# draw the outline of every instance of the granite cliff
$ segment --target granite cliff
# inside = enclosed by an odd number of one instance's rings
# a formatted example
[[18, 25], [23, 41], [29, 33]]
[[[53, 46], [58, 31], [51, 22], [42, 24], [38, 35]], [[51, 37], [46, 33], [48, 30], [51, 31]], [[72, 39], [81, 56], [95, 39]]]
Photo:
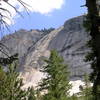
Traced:
[[[90, 38], [88, 34], [85, 30], [83, 26], [83, 22], [84, 18], [83, 16], [78, 16], [80, 17], [73, 18], [65, 22], [63, 26], [62, 26], [57, 29], [53, 30], [50, 32], [46, 34], [45, 33], [45, 32], [37, 30], [31, 30], [29, 31], [22, 29], [18, 31], [13, 34], [11, 34], [2, 38], [1, 42], [5, 44], [9, 49], [10, 54], [19, 53], [19, 70], [22, 74], [24, 76], [29, 76], [28, 79], [32, 80], [32, 75], [30, 75], [32, 71], [35, 72], [31, 69], [39, 70], [42, 67], [44, 63], [43, 59], [46, 58], [48, 58], [50, 54], [50, 50], [55, 49], [58, 51], [61, 56], [63, 56], [65, 63], [69, 65], [69, 69], [71, 73], [71, 77], [80, 77], [84, 75], [85, 72], [90, 73], [91, 71], [89, 63], [84, 62], [84, 59], [86, 54], [89, 50], [87, 46], [86, 47], [86, 43], [89, 39]], [[27, 78], [24, 79], [27, 80]], [[24, 73], [27, 73], [27, 75], [26, 74]]]

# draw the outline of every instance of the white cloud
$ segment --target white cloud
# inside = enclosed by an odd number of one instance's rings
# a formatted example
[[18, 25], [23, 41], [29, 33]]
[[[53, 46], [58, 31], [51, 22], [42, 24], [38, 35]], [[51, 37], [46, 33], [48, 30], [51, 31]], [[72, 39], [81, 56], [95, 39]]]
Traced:
[[[55, 10], [56, 9], [61, 9], [62, 5], [64, 4], [64, 0], [21, 0], [23, 1], [29, 5], [30, 6], [29, 10], [30, 8], [30, 12], [37, 12], [43, 14], [48, 14]], [[17, 14], [14, 9], [13, 9], [8, 5], [3, 2], [2, 1], [2, 5], [5, 9], [6, 8], [11, 12], [12, 16], [8, 15], [8, 14], [3, 12], [4, 14], [8, 16], [12, 21], [13, 24], [14, 22], [14, 20], [12, 20], [15, 16], [16, 17]], [[18, 11], [23, 12], [25, 10], [24, 7], [20, 4], [19, 4], [17, 0], [14, 0], [12, 3], [12, 0], [9, 0], [9, 4], [10, 2], [13, 6], [17, 7]], [[7, 19], [5, 19], [8, 24], [11, 24], [11, 22]]]
[[27, 0], [26, 1], [30, 3], [28, 4], [32, 7], [31, 11], [36, 12], [38, 12], [42, 14], [46, 14], [51, 12], [55, 9], [60, 9], [62, 6], [64, 2], [64, 0]]

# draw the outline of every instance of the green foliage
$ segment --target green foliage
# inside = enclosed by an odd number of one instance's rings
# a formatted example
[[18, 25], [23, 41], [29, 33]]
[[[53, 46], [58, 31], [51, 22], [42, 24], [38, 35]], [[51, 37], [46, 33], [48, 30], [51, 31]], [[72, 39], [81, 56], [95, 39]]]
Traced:
[[43, 100], [67, 100], [67, 99], [69, 95], [69, 90], [71, 87], [71, 85], [69, 83], [69, 73], [67, 69], [67, 65], [64, 64], [63, 62], [64, 62], [63, 58], [59, 56], [57, 52], [54, 50], [52, 50], [51, 53], [50, 58], [47, 60], [44, 61], [47, 63], [47, 66], [44, 66], [42, 71], [47, 74], [46, 79], [45, 77], [39, 85], [40, 87], [41, 92], [43, 90], [47, 90], [48, 93], [43, 96]]
[[36, 100], [35, 91], [33, 87], [29, 88], [28, 89], [28, 100]]
[[[91, 61], [92, 63], [91, 62], [91, 67], [93, 70], [93, 72], [91, 74], [90, 80], [91, 79], [93, 83], [93, 88], [92, 92], [94, 97], [94, 100], [100, 100], [100, 89], [99, 91], [100, 83], [100, 10], [99, 12], [100, 4], [99, 6], [98, 1], [100, 1], [100, 0], [86, 0], [86, 6], [88, 9], [88, 15], [86, 20], [87, 24], [86, 29], [87, 27], [88, 29], [88, 31], [91, 37], [91, 40], [88, 42], [90, 42], [89, 46], [91, 49], [91, 53], [89, 53], [89, 55], [87, 57], [87, 61]], [[90, 25], [88, 25], [89, 22]]]
[[3, 70], [1, 66], [0, 69], [0, 100], [3, 100], [3, 98], [5, 94], [5, 89], [4, 91], [5, 86], [6, 78], [7, 80], [6, 74]]
[[69, 100], [78, 100], [78, 98], [74, 93], [70, 98]]
[[54, 30], [56, 28], [51, 28], [47, 29], [45, 28], [40, 31], [44, 32], [44, 34], [47, 34]]
[[92, 100], [92, 89], [89, 78], [88, 74], [85, 74], [84, 77], [84, 83], [85, 83], [84, 87], [81, 91], [81, 98], [83, 98], [83, 100]]
[[91, 22], [88, 16], [89, 15], [85, 16], [85, 18], [83, 22], [83, 26], [84, 26], [87, 32], [89, 32], [91, 27]]
[[2, 66], [0, 69], [0, 100], [26, 100], [27, 96], [27, 92], [21, 89], [22, 85], [23, 87], [22, 80], [23, 79], [18, 78], [19, 75], [16, 71], [16, 63], [11, 63], [13, 64], [8, 65], [8, 71], [6, 72], [4, 72]]
[[42, 92], [38, 89], [36, 89], [36, 100], [43, 100], [42, 94], [39, 92]]

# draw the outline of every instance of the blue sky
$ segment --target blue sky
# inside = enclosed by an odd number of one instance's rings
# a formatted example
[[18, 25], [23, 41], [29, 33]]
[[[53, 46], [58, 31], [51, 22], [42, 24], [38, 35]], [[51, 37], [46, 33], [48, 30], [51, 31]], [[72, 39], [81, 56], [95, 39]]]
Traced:
[[[29, 15], [23, 10], [21, 12], [24, 17], [24, 18], [21, 17], [16, 14], [13, 18], [14, 22], [13, 24], [10, 24], [10, 31], [11, 31], [10, 33], [14, 32], [15, 30], [24, 29], [30, 30], [31, 29], [39, 29], [48, 28], [52, 27], [57, 28], [64, 24], [65, 21], [71, 18], [82, 15], [82, 14], [86, 13], [86, 8], [84, 7], [80, 7], [80, 6], [85, 4], [85, 2], [84, 2], [85, 0], [65, 0], [63, 4], [58, 8], [54, 9], [51, 11], [45, 12], [47, 13], [43, 12], [41, 14], [41, 11], [31, 11], [30, 10]], [[54, 2], [56, 1], [58, 0], [54, 0]], [[8, 33], [10, 32], [5, 32]]]

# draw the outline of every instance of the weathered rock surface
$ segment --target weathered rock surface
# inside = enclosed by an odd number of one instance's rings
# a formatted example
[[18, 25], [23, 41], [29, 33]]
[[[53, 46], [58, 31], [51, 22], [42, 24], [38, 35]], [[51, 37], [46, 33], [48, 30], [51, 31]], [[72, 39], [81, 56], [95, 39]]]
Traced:
[[64, 57], [65, 63], [67, 63], [69, 64], [69, 68], [71, 72], [71, 76], [81, 76], [85, 74], [83, 73], [87, 73], [91, 72], [90, 65], [88, 63], [84, 62], [85, 56], [86, 54], [89, 50], [86, 45], [86, 43], [89, 39], [89, 36], [87, 32], [85, 32], [85, 30], [83, 26], [83, 16], [79, 17], [77, 17], [68, 21], [66, 21], [64, 25], [57, 29], [46, 35], [42, 38], [32, 47], [30, 49], [27, 53], [26, 55], [27, 55], [24, 62], [23, 67], [26, 69], [30, 67], [39, 68], [43, 63], [43, 58], [48, 57], [50, 53], [50, 50], [55, 49]]
[[89, 36], [87, 32], [85, 32], [85, 30], [83, 26], [83, 21], [84, 17], [82, 16], [81, 16], [69, 20], [64, 23], [64, 25], [59, 28], [54, 30], [47, 34], [44, 34], [43, 32], [35, 30], [28, 31], [24, 30], [20, 30], [15, 33], [11, 35], [9, 35], [3, 38], [1, 41], [3, 43], [9, 48], [11, 54], [18, 52], [19, 54], [20, 67], [20, 71], [25, 73], [26, 72], [30, 72], [32, 68], [39, 69], [40, 69], [44, 63], [43, 60], [44, 58], [48, 58], [50, 54], [50, 50], [55, 49], [59, 52], [60, 55], [62, 55], [65, 61], [65, 63], [68, 63], [72, 78], [73, 77], [77, 76], [79, 77], [83, 75], [87, 72], [88, 73], [92, 72], [91, 71], [90, 66], [88, 63], [84, 62], [84, 59], [86, 54], [89, 50], [86, 45], [87, 40], [89, 40]]

